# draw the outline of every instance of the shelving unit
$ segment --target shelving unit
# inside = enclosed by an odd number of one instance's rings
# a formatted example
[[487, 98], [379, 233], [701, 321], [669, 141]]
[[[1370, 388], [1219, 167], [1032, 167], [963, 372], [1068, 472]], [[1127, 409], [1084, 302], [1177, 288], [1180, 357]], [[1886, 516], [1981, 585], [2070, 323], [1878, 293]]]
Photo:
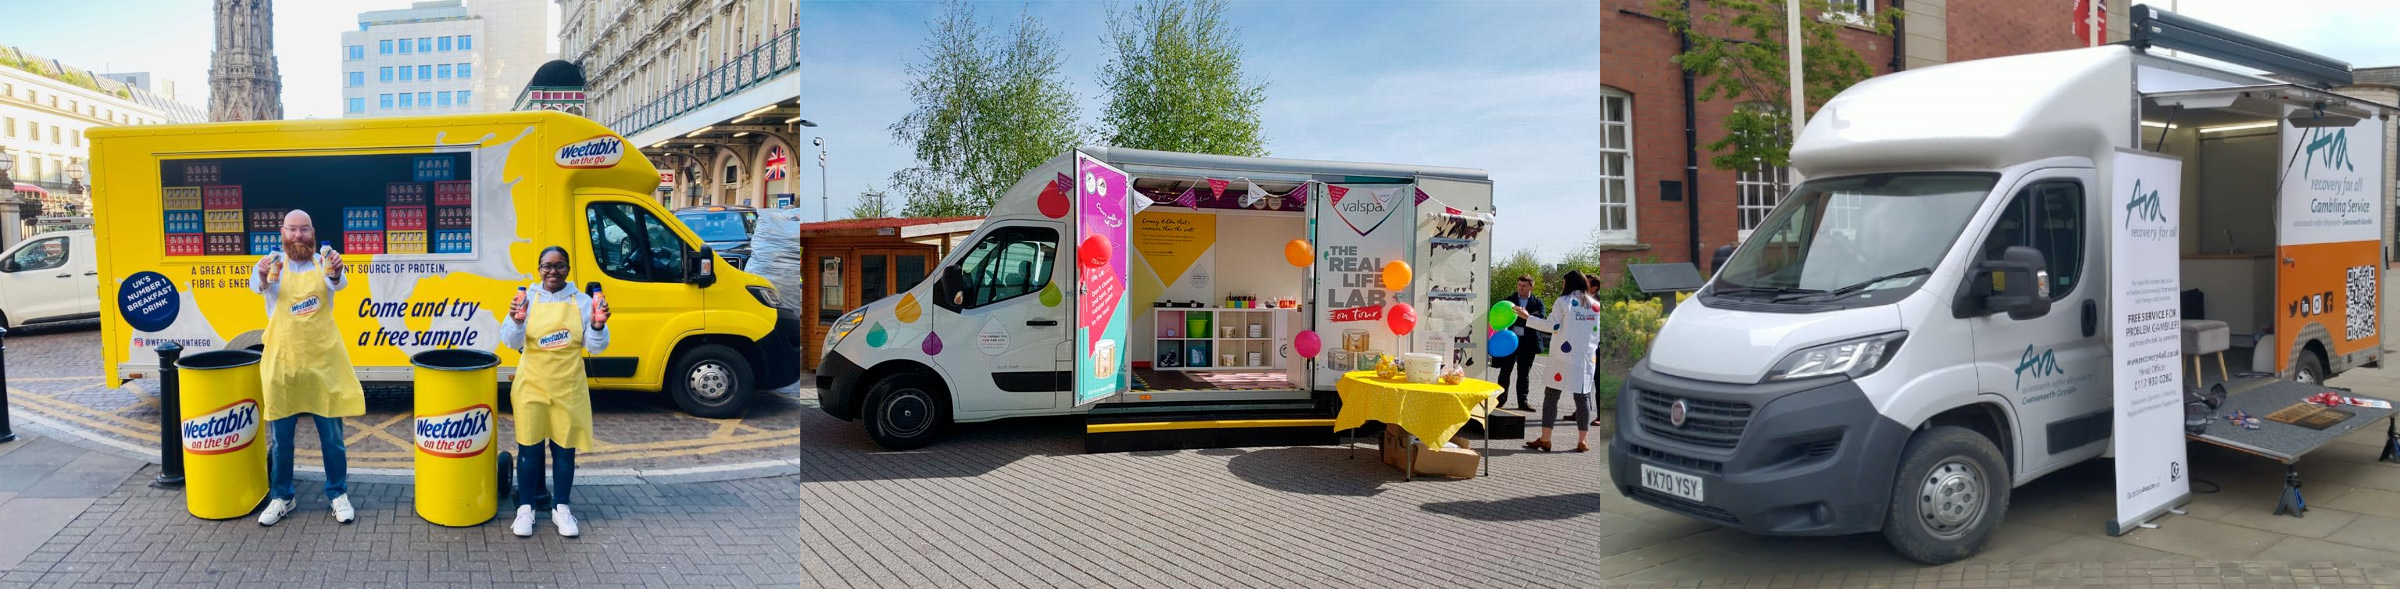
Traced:
[[[1295, 310], [1268, 308], [1154, 308], [1154, 347], [1157, 357], [1152, 359], [1152, 368], [1162, 371], [1259, 371], [1280, 370], [1284, 366], [1276, 347], [1287, 337], [1288, 318]], [[1250, 337], [1254, 326], [1260, 337]], [[1234, 330], [1228, 336], [1227, 328]]]

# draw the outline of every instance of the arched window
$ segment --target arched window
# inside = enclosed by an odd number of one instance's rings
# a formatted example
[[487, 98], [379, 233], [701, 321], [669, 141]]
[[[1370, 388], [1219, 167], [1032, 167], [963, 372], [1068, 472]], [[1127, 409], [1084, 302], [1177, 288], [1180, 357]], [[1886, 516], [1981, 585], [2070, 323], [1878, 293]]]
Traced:
[[1598, 227], [1601, 239], [1617, 243], [1633, 243], [1636, 238], [1632, 112], [1632, 98], [1629, 93], [1603, 85], [1600, 94], [1600, 157], [1598, 197], [1599, 212]]

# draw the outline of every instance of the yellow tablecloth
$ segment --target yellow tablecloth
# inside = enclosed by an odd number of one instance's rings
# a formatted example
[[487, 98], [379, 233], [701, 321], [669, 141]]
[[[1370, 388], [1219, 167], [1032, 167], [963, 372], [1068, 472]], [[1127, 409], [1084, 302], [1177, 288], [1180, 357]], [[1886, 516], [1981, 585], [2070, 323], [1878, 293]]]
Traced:
[[1398, 426], [1433, 447], [1452, 439], [1469, 419], [1486, 414], [1483, 403], [1502, 390], [1501, 384], [1469, 378], [1456, 385], [1411, 383], [1403, 379], [1381, 379], [1372, 371], [1347, 372], [1336, 385], [1342, 404], [1333, 427], [1337, 431], [1355, 428], [1370, 420]]

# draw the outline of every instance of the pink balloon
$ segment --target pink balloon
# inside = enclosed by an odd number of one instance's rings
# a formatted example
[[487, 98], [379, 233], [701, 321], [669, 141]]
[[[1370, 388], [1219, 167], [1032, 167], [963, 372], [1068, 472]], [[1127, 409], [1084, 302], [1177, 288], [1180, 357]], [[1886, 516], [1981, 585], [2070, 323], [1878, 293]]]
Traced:
[[1315, 358], [1321, 350], [1321, 341], [1318, 335], [1312, 330], [1304, 330], [1295, 335], [1294, 344], [1296, 351], [1306, 358]]

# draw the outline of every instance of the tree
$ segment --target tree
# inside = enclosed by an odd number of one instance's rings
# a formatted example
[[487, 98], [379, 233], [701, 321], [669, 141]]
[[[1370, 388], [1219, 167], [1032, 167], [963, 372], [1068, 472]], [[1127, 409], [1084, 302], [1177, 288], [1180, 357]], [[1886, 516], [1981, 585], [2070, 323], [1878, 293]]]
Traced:
[[[1660, 0], [1653, 6], [1674, 33], [1688, 37], [1692, 49], [1671, 60], [1707, 83], [1698, 90], [1698, 101], [1725, 99], [1744, 103], [1722, 120], [1727, 134], [1705, 146], [1714, 153], [1710, 163], [1720, 170], [1749, 171], [1762, 164], [1777, 167], [1788, 166], [1790, 146], [1797, 133], [1791, 128], [1787, 19], [1784, 0], [1707, 0], [1714, 10], [1699, 9], [1697, 15], [1683, 11], [1681, 0]], [[1803, 14], [1828, 16], [1801, 19], [1804, 108], [1812, 113], [1841, 91], [1874, 74], [1866, 62], [1838, 37], [1846, 19], [1856, 18], [1880, 35], [1889, 36], [1900, 9], [1883, 6], [1871, 16], [1828, 15], [1836, 11], [1827, 0], [1791, 0], [1802, 2]], [[1729, 36], [1734, 30], [1748, 33], [1746, 39]]]
[[976, 215], [986, 213], [994, 200], [1028, 170], [1073, 147], [1080, 140], [1074, 96], [1066, 79], [1059, 74], [1058, 41], [1030, 16], [1020, 16], [1005, 47], [985, 31], [966, 2], [950, 0], [939, 20], [931, 24], [930, 36], [922, 51], [923, 61], [909, 65], [909, 93], [917, 108], [889, 128], [896, 141], [912, 146], [918, 165], [893, 173], [890, 185], [904, 195], [903, 215], [913, 217]]
[[1109, 145], [1133, 148], [1243, 156], [1266, 156], [1258, 110], [1265, 97], [1265, 83], [1250, 83], [1241, 72], [1240, 47], [1232, 35], [1238, 30], [1226, 23], [1224, 0], [1148, 0], [1126, 11], [1110, 10], [1107, 28], [1116, 53], [1102, 69], [1102, 89], [1110, 97], [1103, 116]]
[[870, 188], [861, 192], [858, 197], [858, 202], [849, 209], [848, 213], [852, 219], [875, 219], [891, 217], [893, 212], [889, 203], [889, 193], [883, 190]]

